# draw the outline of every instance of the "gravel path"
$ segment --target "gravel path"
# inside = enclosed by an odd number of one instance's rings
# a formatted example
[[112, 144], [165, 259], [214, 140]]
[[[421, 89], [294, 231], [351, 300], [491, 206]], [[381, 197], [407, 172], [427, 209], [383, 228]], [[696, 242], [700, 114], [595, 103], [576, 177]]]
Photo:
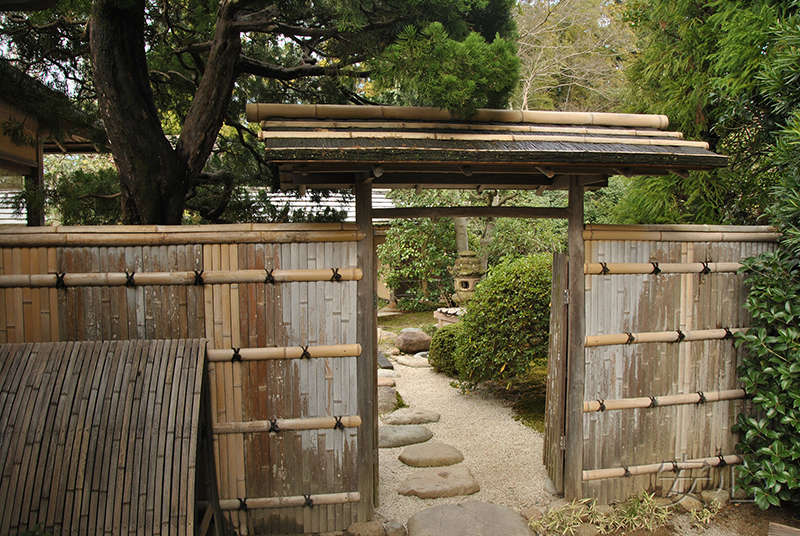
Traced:
[[400, 495], [397, 491], [402, 481], [417, 469], [407, 466], [397, 459], [404, 448], [379, 449], [380, 479], [380, 507], [375, 511], [379, 519], [405, 522], [417, 512], [435, 505], [471, 501], [480, 501], [505, 505], [517, 511], [530, 506], [543, 507], [557, 498], [545, 491], [546, 472], [542, 462], [543, 435], [513, 419], [512, 410], [499, 400], [480, 389], [466, 393], [450, 386], [451, 379], [428, 368], [414, 368], [394, 364], [399, 376], [396, 380], [396, 388], [408, 406], [439, 412], [441, 416], [440, 422], [425, 424], [434, 434], [432, 441], [447, 443], [459, 449], [465, 457], [461, 464], [468, 466], [482, 488], [478, 493], [468, 496], [434, 499], [422, 499]]

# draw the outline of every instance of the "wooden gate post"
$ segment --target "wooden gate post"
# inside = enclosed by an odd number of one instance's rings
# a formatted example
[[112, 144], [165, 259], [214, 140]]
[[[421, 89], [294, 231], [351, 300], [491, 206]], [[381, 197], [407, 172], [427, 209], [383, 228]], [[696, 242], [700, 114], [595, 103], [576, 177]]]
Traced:
[[357, 285], [357, 328], [358, 340], [363, 350], [357, 361], [358, 411], [363, 423], [359, 428], [357, 461], [358, 465], [358, 488], [361, 498], [358, 507], [358, 520], [361, 522], [373, 519], [373, 507], [377, 506], [378, 496], [377, 413], [377, 321], [376, 300], [377, 294], [374, 237], [372, 221], [372, 191], [368, 173], [357, 173], [355, 182], [356, 210], [356, 222], [366, 237], [357, 243], [358, 266], [364, 275]]
[[569, 208], [570, 212], [568, 227], [569, 253], [568, 275], [569, 295], [568, 318], [568, 349], [566, 423], [566, 444], [564, 478], [564, 491], [566, 500], [582, 499], [583, 443], [583, 408], [585, 373], [584, 340], [585, 336], [585, 278], [584, 274], [585, 244], [583, 239], [584, 197], [584, 187], [578, 183], [578, 176], [571, 176], [569, 183]]

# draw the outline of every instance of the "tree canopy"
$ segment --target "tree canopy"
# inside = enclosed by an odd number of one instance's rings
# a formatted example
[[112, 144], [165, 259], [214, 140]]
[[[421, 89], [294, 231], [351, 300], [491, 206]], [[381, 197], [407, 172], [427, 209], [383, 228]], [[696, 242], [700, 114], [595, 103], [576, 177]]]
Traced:
[[[123, 220], [127, 223], [180, 223], [187, 200], [204, 200], [197, 209], [211, 220], [226, 208], [236, 171], [243, 170], [249, 180], [265, 183], [268, 176], [252, 131], [240, 119], [246, 102], [404, 103], [437, 106], [466, 117], [479, 107], [504, 107], [517, 82], [518, 63], [513, 42], [512, 0], [342, 0], [257, 2], [249, 0], [146, 2], [142, 0], [64, 0], [52, 9], [39, 12], [0, 14], [0, 51], [21, 70], [69, 94], [79, 104], [102, 119], [120, 176]], [[228, 154], [230, 159], [210, 159], [214, 155]], [[203, 196], [204, 189], [215, 194]]]

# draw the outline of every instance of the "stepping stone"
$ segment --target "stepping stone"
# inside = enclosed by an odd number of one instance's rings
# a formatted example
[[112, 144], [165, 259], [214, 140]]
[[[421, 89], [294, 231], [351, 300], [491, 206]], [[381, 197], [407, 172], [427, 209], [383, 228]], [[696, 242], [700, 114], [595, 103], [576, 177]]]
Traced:
[[436, 422], [441, 418], [439, 413], [427, 410], [415, 408], [401, 408], [391, 414], [384, 419], [384, 424], [395, 425], [422, 424]]
[[378, 377], [390, 378], [394, 378], [399, 377], [399, 374], [394, 370], [388, 369], [384, 369], [380, 368], [382, 369], [378, 369], [377, 374]]
[[420, 357], [404, 355], [399, 355], [395, 358], [398, 363], [406, 366], [414, 368], [422, 368], [431, 367], [428, 359]]
[[382, 369], [392, 369], [395, 367], [382, 352], [378, 351], [377, 358], [378, 367]]
[[525, 520], [518, 514], [508, 507], [481, 502], [467, 502], [456, 505], [450, 504], [435, 506], [419, 512], [409, 519], [407, 525], [409, 536], [531, 536], [531, 532], [528, 528]]
[[394, 387], [396, 384], [395, 378], [379, 377], [377, 379], [377, 386], [380, 387]]
[[433, 437], [433, 433], [427, 428], [421, 425], [405, 425], [399, 426], [385, 425], [379, 427], [378, 434], [378, 440], [379, 448], [392, 448], [415, 444], [424, 442]]
[[[464, 466], [454, 466], [456, 467], [424, 469], [415, 472], [402, 483], [398, 492], [402, 495], [415, 496], [425, 499], [432, 498], [461, 496], [477, 493], [480, 489], [480, 485], [473, 477], [468, 467]], [[501, 531], [493, 534], [503, 534]]]
[[462, 453], [454, 447], [443, 443], [433, 442], [418, 444], [407, 447], [397, 458], [405, 464], [414, 467], [428, 467], [449, 466], [461, 462], [464, 458]]
[[393, 387], [380, 387], [378, 390], [378, 413], [381, 414], [392, 412], [397, 404], [397, 390]]

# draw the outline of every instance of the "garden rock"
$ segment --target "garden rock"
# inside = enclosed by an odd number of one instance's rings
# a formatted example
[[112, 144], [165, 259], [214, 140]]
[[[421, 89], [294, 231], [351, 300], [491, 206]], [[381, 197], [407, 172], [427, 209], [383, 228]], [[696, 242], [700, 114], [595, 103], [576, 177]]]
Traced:
[[350, 526], [345, 533], [345, 536], [386, 536], [386, 533], [382, 524], [376, 521], [372, 521], [368, 522], [358, 522], [351, 525]]
[[384, 419], [384, 424], [396, 425], [419, 424], [438, 422], [440, 418], [440, 414], [433, 411], [416, 408], [401, 408], [391, 414]]
[[413, 354], [429, 350], [432, 338], [424, 332], [418, 331], [405, 331], [400, 334], [395, 341], [395, 345], [402, 353]]
[[543, 514], [541, 510], [535, 507], [528, 507], [521, 510], [520, 515], [528, 521], [536, 521], [542, 518]]
[[702, 511], [704, 506], [702, 502], [698, 499], [690, 495], [685, 495], [675, 502], [675, 505], [681, 510], [687, 513], [696, 512]]
[[421, 425], [405, 425], [399, 426], [387, 425], [379, 426], [378, 435], [379, 448], [395, 448], [424, 442], [429, 440], [434, 435], [429, 429]]
[[379, 377], [377, 379], [377, 386], [380, 387], [393, 387], [396, 385], [395, 378]]
[[423, 331], [419, 328], [412, 327], [408, 327], [406, 328], [401, 329], [400, 333], [421, 332]]
[[431, 367], [428, 359], [420, 357], [403, 355], [398, 355], [396, 358], [397, 362], [402, 365], [414, 368], [422, 368]]
[[576, 528], [574, 532], [575, 536], [594, 536], [599, 535], [600, 531], [598, 527], [590, 523], [584, 523]]
[[425, 469], [415, 472], [402, 483], [398, 492], [402, 495], [415, 496], [425, 499], [430, 498], [448, 497], [469, 495], [480, 491], [480, 485], [473, 477], [468, 467], [464, 466], [454, 466], [456, 467]]
[[397, 392], [395, 388], [391, 387], [380, 387], [378, 390], [378, 412], [381, 414], [392, 412], [397, 404]]
[[386, 369], [378, 369], [377, 374], [378, 377], [394, 378], [399, 377], [399, 375], [396, 370]]
[[523, 518], [509, 507], [480, 502], [469, 502], [456, 505], [452, 504], [435, 506], [422, 511], [413, 516], [408, 522], [408, 536], [531, 536], [531, 532]]
[[720, 510], [726, 507], [730, 501], [730, 497], [728, 491], [724, 490], [705, 490], [700, 493], [700, 497], [705, 504], [716, 510]]
[[394, 341], [398, 336], [398, 334], [378, 328], [378, 341]]
[[387, 536], [407, 536], [407, 532], [405, 526], [401, 523], [394, 521], [390, 521], [384, 524], [384, 529]]
[[398, 459], [405, 464], [414, 467], [430, 467], [449, 466], [463, 461], [464, 457], [462, 453], [454, 447], [443, 443], [433, 442], [418, 444], [407, 447], [399, 456]]
[[378, 351], [377, 356], [377, 360], [379, 368], [384, 369], [393, 369], [394, 366], [382, 352]]
[[414, 357], [428, 359], [429, 357], [429, 351], [422, 351], [424, 352], [419, 352], [415, 354], [414, 353]]

